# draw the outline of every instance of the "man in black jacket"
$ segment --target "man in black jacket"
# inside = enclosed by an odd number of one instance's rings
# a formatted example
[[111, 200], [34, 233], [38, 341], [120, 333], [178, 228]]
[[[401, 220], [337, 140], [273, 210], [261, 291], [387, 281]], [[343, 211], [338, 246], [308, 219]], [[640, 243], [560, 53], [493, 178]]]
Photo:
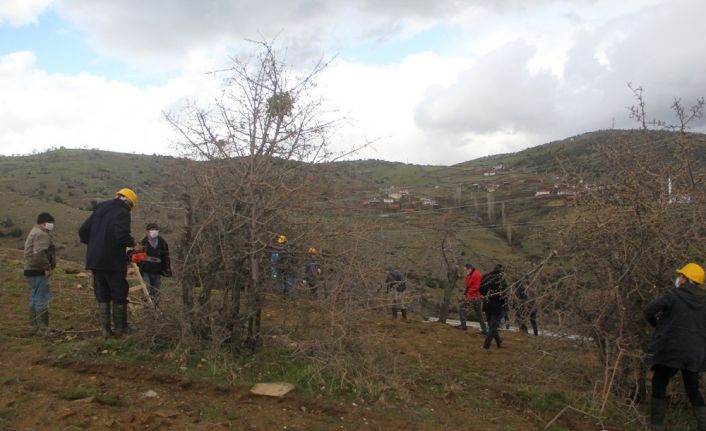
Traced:
[[481, 292], [484, 297], [484, 302], [483, 309], [486, 314], [486, 318], [488, 323], [488, 332], [482, 347], [487, 350], [495, 339], [498, 349], [502, 344], [502, 339], [499, 334], [500, 325], [503, 313], [503, 310], [507, 303], [507, 284], [503, 275], [504, 268], [501, 264], [497, 264], [493, 270], [483, 276], [481, 283]]
[[159, 235], [158, 224], [151, 223], [146, 226], [146, 234], [140, 243], [147, 254], [147, 261], [139, 263], [140, 273], [147, 287], [151, 298], [155, 305], [158, 305], [160, 297], [159, 292], [161, 285], [161, 276], [171, 277], [171, 271], [169, 248], [167, 242], [163, 237]]
[[[141, 245], [137, 244], [131, 234], [131, 211], [135, 210], [137, 202], [137, 196], [132, 190], [125, 188], [118, 191], [114, 199], [100, 203], [94, 209], [91, 215], [82, 225], [79, 230], [79, 236], [82, 243], [87, 244], [86, 268], [93, 272], [94, 292], [98, 305], [101, 328], [103, 336], [120, 335], [128, 332], [127, 317], [127, 299], [129, 287], [126, 277], [127, 269], [126, 248], [134, 247], [138, 252], [142, 249]], [[115, 333], [111, 330], [110, 313], [111, 301]]]
[[679, 275], [675, 282], [675, 289], [671, 289], [662, 296], [646, 305], [643, 311], [646, 319], [656, 329], [652, 339], [648, 346], [648, 353], [652, 363], [653, 377], [652, 381], [651, 426], [653, 430], [663, 430], [667, 404], [666, 389], [670, 380], [677, 372], [681, 371], [686, 392], [697, 417], [698, 431], [706, 431], [706, 404], [699, 388], [700, 372], [706, 371], [706, 288], [704, 288], [704, 268], [694, 263], [690, 263], [677, 271]]

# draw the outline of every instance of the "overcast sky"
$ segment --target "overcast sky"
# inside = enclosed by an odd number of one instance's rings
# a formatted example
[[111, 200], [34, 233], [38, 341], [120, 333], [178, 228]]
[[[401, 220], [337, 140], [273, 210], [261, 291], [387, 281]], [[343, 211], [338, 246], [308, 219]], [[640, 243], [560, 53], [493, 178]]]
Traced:
[[[669, 120], [672, 100], [680, 97], [687, 106], [706, 94], [706, 1], [700, 0], [433, 0], [0, 0], [0, 154], [22, 154], [57, 146], [97, 148], [138, 153], [175, 154], [176, 136], [164, 121], [162, 112], [176, 110], [185, 100], [200, 99], [212, 93], [219, 80], [206, 72], [226, 66], [229, 58], [253, 47], [244, 40], [278, 38], [279, 46], [287, 48], [287, 60], [295, 67], [305, 68], [321, 57], [337, 57], [320, 78], [319, 87], [330, 104], [351, 119], [334, 137], [333, 146], [341, 151], [375, 138], [376, 144], [356, 156], [428, 164], [452, 164], [490, 154], [513, 151], [597, 129], [634, 126], [625, 108], [633, 103], [627, 83], [644, 86], [650, 117]], [[702, 119], [694, 130], [706, 130]]]

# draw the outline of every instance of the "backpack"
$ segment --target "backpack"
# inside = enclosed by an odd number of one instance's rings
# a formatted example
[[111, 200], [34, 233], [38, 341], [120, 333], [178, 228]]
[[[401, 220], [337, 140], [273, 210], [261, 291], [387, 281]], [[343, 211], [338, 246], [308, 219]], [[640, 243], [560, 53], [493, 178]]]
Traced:
[[480, 288], [480, 292], [483, 296], [487, 296], [493, 289], [494, 279], [494, 273], [490, 272], [482, 275], [481, 279]]

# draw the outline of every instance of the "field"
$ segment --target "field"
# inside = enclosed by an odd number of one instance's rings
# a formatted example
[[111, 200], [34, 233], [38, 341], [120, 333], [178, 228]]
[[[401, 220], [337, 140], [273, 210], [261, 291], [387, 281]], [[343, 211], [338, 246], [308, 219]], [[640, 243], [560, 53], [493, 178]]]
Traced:
[[[131, 317], [138, 332], [121, 339], [104, 340], [91, 331], [97, 327], [91, 290], [76, 285], [84, 280], [63, 273], [63, 268], [77, 268], [77, 263], [61, 261], [53, 285], [54, 300], [51, 306], [51, 326], [57, 330], [48, 338], [26, 336], [26, 293], [17, 251], [0, 251], [0, 337], [4, 349], [0, 350], [0, 430], [38, 429], [196, 429], [267, 430], [280, 429], [327, 430], [350, 429], [409, 430], [461, 429], [474, 430], [542, 430], [567, 404], [580, 408], [588, 403], [593, 380], [599, 374], [592, 357], [582, 345], [507, 332], [503, 348], [489, 351], [480, 350], [481, 335], [472, 331], [462, 332], [445, 325], [424, 322], [416, 315], [409, 322], [393, 321], [371, 314], [367, 323], [387, 333], [399, 360], [390, 365], [390, 373], [400, 373], [403, 384], [376, 394], [347, 387], [314, 373], [307, 357], [293, 357], [267, 338], [263, 350], [230, 358], [188, 355], [177, 349], [157, 349], [138, 334], [152, 322], [149, 312]], [[249, 386], [262, 381], [289, 381], [297, 389], [280, 400], [249, 396]], [[568, 410], [548, 430], [598, 430], [596, 419]], [[280, 301], [270, 298], [266, 307], [267, 313], [276, 315], [287, 312]], [[177, 293], [168, 285], [165, 302], [175, 304]], [[556, 345], [561, 342], [566, 354], [559, 357], [549, 353]], [[606, 430], [629, 429], [606, 421]]]

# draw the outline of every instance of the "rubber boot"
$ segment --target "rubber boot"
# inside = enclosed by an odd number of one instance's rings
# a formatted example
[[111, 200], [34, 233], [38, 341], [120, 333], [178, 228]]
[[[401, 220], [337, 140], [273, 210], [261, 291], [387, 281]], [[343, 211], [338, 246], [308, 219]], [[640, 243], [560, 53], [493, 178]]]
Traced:
[[48, 325], [49, 321], [49, 317], [48, 308], [36, 310], [36, 320], [38, 325], [39, 333], [42, 335], [46, 335], [49, 333], [49, 329]]
[[36, 335], [38, 331], [38, 326], [36, 310], [32, 307], [30, 307], [29, 310], [29, 330], [28, 332], [30, 336]]
[[667, 398], [654, 398], [654, 396], [651, 400], [650, 425], [652, 431], [665, 431], [664, 423], [666, 415], [667, 403]]
[[99, 320], [101, 327], [101, 333], [103, 337], [109, 337], [115, 335], [111, 328], [111, 316], [110, 303], [98, 303]]
[[406, 309], [401, 309], [402, 319], [407, 319]]
[[702, 406], [698, 407], [694, 407], [695, 415], [696, 413], [697, 423], [697, 431], [706, 431], [706, 407]]
[[113, 302], [112, 307], [114, 329], [115, 335], [120, 336], [124, 334], [128, 334], [130, 330], [127, 324], [127, 303], [118, 304]]
[[392, 311], [392, 315], [393, 319], [397, 319], [397, 308], [394, 308], [393, 306]]

